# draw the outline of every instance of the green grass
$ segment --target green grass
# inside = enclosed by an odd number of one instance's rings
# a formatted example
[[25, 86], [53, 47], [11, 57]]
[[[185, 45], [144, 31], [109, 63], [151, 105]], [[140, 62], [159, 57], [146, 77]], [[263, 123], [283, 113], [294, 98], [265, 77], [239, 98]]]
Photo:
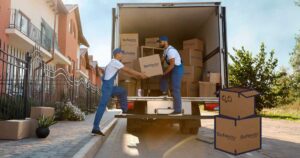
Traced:
[[264, 117], [276, 119], [282, 119], [289, 120], [300, 121], [300, 98], [299, 100], [295, 102], [292, 104], [281, 106], [273, 108], [267, 109], [267, 108], [262, 110], [260, 114]]

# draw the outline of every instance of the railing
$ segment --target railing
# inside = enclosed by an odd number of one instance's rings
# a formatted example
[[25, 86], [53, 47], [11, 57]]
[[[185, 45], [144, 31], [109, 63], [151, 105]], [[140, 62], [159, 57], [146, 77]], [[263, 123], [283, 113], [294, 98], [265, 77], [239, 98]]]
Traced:
[[[12, 9], [11, 8], [11, 12], [9, 28], [13, 28], [16, 29], [22, 33], [36, 43], [48, 51], [51, 52], [52, 48], [52, 39], [53, 39], [52, 35], [48, 36], [42, 31], [37, 27], [30, 22], [29, 18], [26, 17], [20, 10]], [[59, 50], [57, 42], [57, 40], [55, 40], [55, 47], [58, 51]]]
[[100, 97], [100, 89], [84, 79], [76, 79], [63, 69], [48, 65], [42, 60], [40, 51], [36, 47], [33, 52], [28, 53], [22, 52], [7, 46], [0, 41], [0, 120], [17, 119], [24, 119], [30, 115], [30, 107], [35, 106], [45, 106], [56, 107], [55, 103], [60, 102], [70, 101], [86, 113], [95, 111], [97, 105]]

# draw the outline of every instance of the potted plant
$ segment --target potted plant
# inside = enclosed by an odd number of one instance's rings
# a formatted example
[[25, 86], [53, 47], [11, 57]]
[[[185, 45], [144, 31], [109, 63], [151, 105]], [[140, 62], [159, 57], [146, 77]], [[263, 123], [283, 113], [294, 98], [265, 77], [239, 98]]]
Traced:
[[36, 130], [36, 134], [38, 138], [46, 138], [48, 136], [50, 132], [49, 127], [57, 122], [53, 120], [56, 118], [52, 117], [45, 117], [44, 115], [42, 116], [38, 119], [38, 128]]

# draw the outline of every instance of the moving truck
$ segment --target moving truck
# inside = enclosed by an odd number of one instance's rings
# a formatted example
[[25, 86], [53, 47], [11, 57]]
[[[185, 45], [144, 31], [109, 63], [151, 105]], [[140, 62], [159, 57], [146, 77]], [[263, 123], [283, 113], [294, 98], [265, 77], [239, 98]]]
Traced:
[[[220, 2], [201, 2], [197, 3], [122, 3], [117, 5], [117, 8], [113, 8], [112, 12], [113, 14], [112, 49], [120, 47], [120, 35], [126, 33], [138, 33], [140, 46], [144, 44], [144, 39], [150, 37], [157, 37], [164, 35], [169, 36], [169, 43], [179, 50], [183, 48], [182, 41], [195, 38], [201, 39], [205, 44], [203, 60], [203, 75], [212, 72], [221, 73], [221, 87], [224, 88], [228, 86], [227, 53], [226, 26], [226, 9], [222, 6]], [[184, 108], [184, 110], [190, 111], [190, 115], [186, 114], [182, 116], [175, 116], [154, 114], [147, 112], [154, 108], [155, 111], [160, 110], [159, 106], [163, 107], [171, 101], [172, 103], [172, 98], [154, 97], [137, 97], [133, 96], [128, 98], [130, 101], [134, 101], [135, 106], [132, 114], [127, 114], [117, 115], [118, 118], [127, 118], [127, 130], [132, 131], [137, 130], [145, 120], [158, 120], [162, 119], [171, 120], [175, 122], [179, 122], [181, 131], [185, 133], [196, 133], [201, 124], [200, 119], [213, 117], [205, 117], [200, 115], [198, 104], [200, 102], [218, 102], [218, 98], [208, 97], [182, 97], [183, 104], [189, 106]], [[146, 107], [151, 104], [154, 107]]]

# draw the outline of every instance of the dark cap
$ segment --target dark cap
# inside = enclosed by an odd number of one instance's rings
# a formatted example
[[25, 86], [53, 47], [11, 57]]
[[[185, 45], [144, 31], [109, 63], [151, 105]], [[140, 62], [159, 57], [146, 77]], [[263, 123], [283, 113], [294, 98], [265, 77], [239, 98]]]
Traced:
[[160, 36], [158, 42], [164, 41], [168, 41], [168, 37], [166, 36]]
[[119, 53], [124, 53], [122, 54], [126, 53], [120, 48], [115, 48], [117, 49], [114, 49], [112, 53], [114, 54], [112, 55], [115, 55]]

